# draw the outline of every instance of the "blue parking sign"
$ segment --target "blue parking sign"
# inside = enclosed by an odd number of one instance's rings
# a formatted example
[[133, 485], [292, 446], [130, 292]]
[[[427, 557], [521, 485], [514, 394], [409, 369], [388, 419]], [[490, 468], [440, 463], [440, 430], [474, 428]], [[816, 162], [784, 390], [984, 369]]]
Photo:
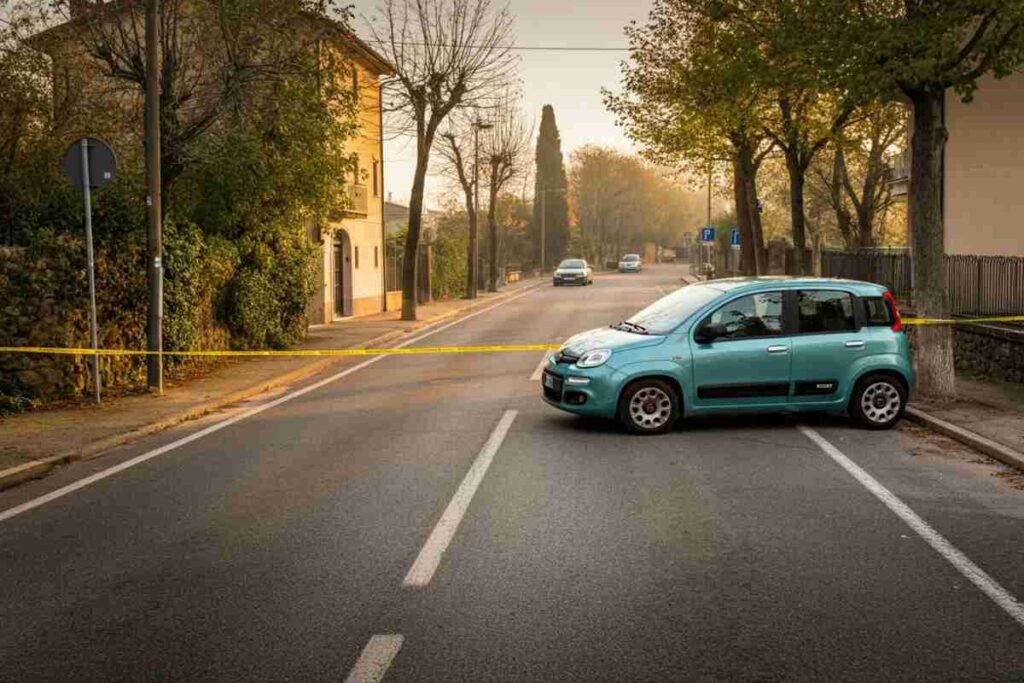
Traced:
[[700, 229], [700, 242], [707, 244], [712, 244], [715, 239], [715, 227], [705, 227]]
[[730, 244], [732, 248], [740, 248], [741, 242], [740, 232], [738, 228], [732, 228], [730, 236]]

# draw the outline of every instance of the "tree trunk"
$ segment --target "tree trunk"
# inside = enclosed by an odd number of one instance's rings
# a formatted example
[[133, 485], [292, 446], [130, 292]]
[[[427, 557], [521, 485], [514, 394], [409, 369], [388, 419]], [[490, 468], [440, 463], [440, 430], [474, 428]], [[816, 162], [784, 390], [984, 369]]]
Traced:
[[755, 162], [752, 149], [749, 154], [740, 158], [744, 166], [744, 178], [746, 185], [746, 210], [750, 218], [753, 248], [754, 264], [754, 275], [762, 275], [767, 273], [767, 257], [764, 240], [760, 211], [758, 207], [757, 176], [760, 164]]
[[737, 225], [740, 232], [740, 272], [745, 275], [756, 275], [755, 249], [753, 231], [747, 196], [747, 183], [744, 173], [744, 165], [740, 157], [742, 152], [737, 150], [733, 160], [734, 180], [734, 197], [736, 208]]
[[[913, 299], [916, 314], [920, 317], [948, 317], [949, 303], [944, 274], [945, 251], [942, 206], [942, 162], [947, 133], [943, 119], [944, 93], [916, 92], [912, 96], [914, 123], [911, 144], [911, 172], [908, 208], [913, 264]], [[940, 399], [954, 399], [956, 395], [952, 327], [944, 325], [925, 325], [915, 328], [915, 355], [919, 392], [923, 395]]]
[[497, 288], [498, 268], [497, 263], [498, 249], [498, 235], [496, 218], [495, 213], [497, 201], [495, 195], [496, 193], [492, 190], [490, 194], [490, 199], [488, 209], [488, 234], [489, 238], [488, 251], [489, 264], [487, 288], [489, 292], [496, 292]]
[[789, 175], [790, 187], [792, 237], [794, 246], [793, 269], [793, 275], [800, 276], [805, 274], [806, 222], [804, 200], [805, 170], [798, 157], [798, 153], [787, 150], [786, 154], [787, 170]]
[[410, 200], [408, 228], [404, 251], [402, 274], [402, 320], [416, 320], [417, 298], [417, 278], [418, 252], [421, 230], [425, 179], [429, 162], [429, 146], [421, 143], [418, 146], [417, 160]]

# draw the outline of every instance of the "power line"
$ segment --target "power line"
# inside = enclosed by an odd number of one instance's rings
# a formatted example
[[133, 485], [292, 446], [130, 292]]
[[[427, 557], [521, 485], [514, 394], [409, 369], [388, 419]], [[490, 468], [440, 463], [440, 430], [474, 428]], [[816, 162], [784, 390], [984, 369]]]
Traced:
[[[477, 49], [504, 49], [514, 51], [545, 51], [568, 52], [629, 52], [630, 48], [620, 47], [594, 46], [563, 46], [517, 45], [507, 45], [492, 46], [478, 45], [463, 45], [458, 47]], [[427, 47], [428, 43], [416, 42], [397, 41], [393, 45], [400, 46]], [[384, 41], [376, 39], [363, 39], [369, 42], [381, 45], [391, 45], [391, 41]], [[439, 44], [430, 46], [448, 48], [457, 46], [447, 44]]]

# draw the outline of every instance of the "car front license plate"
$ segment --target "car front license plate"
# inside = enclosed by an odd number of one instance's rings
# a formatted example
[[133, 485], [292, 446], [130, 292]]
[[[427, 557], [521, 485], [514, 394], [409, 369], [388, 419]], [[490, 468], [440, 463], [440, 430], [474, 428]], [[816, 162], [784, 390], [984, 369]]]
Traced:
[[555, 389], [556, 383], [554, 377], [548, 374], [543, 375], [544, 386], [551, 389]]

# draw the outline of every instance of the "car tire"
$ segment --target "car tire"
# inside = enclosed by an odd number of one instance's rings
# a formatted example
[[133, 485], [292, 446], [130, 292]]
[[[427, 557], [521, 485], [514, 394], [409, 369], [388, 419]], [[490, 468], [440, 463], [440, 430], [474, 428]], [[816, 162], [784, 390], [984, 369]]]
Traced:
[[874, 430], [886, 430], [896, 425], [904, 414], [907, 402], [907, 391], [903, 382], [890, 375], [884, 374], [874, 374], [863, 378], [857, 382], [850, 399], [849, 412], [854, 421], [863, 428]]
[[673, 386], [664, 380], [654, 378], [637, 380], [626, 387], [620, 397], [618, 408], [618, 418], [623, 427], [630, 433], [643, 435], [654, 435], [666, 433], [675, 425], [681, 415], [681, 400]]

